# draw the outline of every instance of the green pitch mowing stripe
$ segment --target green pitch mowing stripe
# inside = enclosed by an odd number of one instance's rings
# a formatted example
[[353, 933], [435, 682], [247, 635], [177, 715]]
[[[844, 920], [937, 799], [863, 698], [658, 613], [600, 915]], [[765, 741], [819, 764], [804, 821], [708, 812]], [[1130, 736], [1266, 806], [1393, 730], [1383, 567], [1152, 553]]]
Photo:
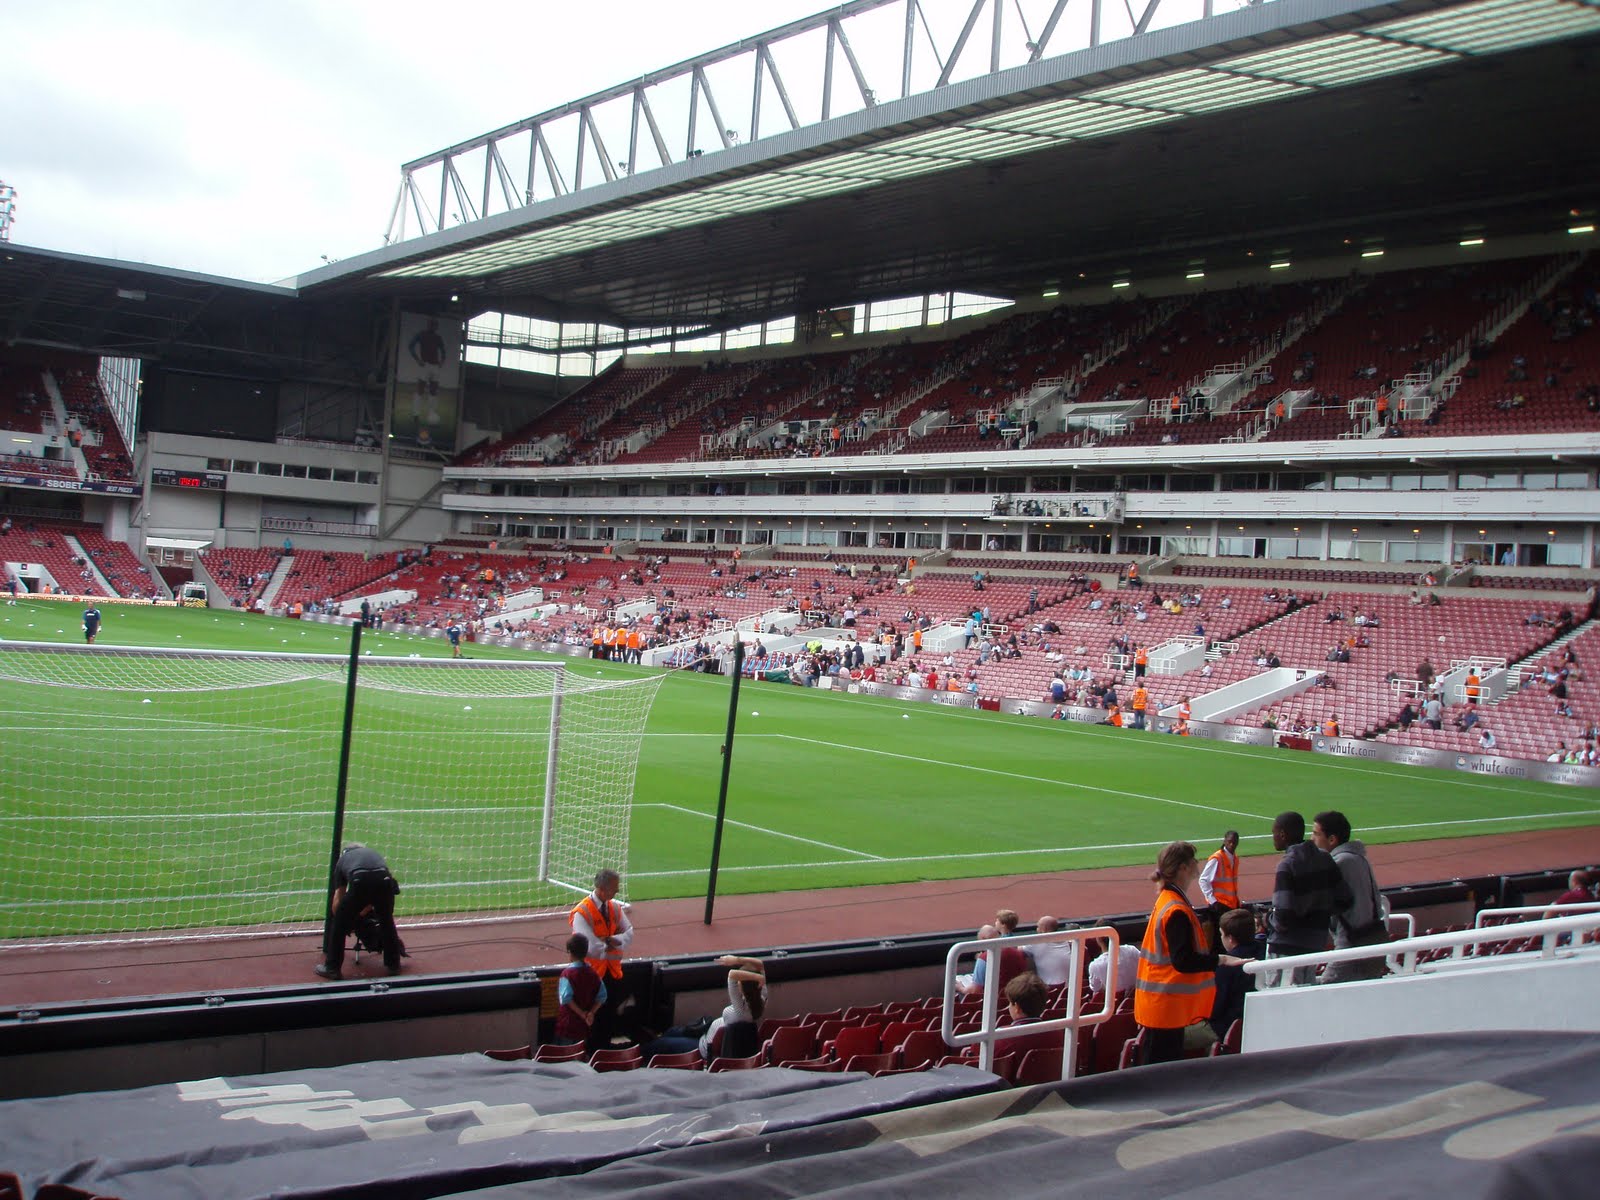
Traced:
[[[1159, 847], [1178, 837], [1206, 845], [1236, 827], [1248, 852], [1266, 852], [1275, 813], [1341, 808], [1369, 843], [1600, 824], [1596, 792], [966, 710], [747, 682], [741, 694], [720, 885], [726, 892], [753, 892], [1150, 863]], [[253, 728], [272, 727], [282, 772], [247, 805], [198, 783], [241, 767], [229, 757], [238, 706], [204, 693], [174, 693], [146, 706], [112, 694], [40, 688], [0, 682], [0, 707], [11, 745], [36, 748], [36, 757], [75, 762], [74, 779], [35, 781], [22, 769], [0, 770], [0, 842], [9, 850], [0, 875], [0, 936], [52, 879], [65, 844], [83, 844], [98, 877], [139, 876], [149, 891], [117, 900], [159, 912], [185, 864], [235, 823], [271, 813], [283, 830], [272, 854], [301, 863], [326, 861], [326, 816], [336, 766], [339, 687], [296, 683], [298, 714], [251, 713]], [[458, 911], [510, 905], [532, 875], [538, 786], [507, 789], [489, 753], [470, 753], [518, 730], [515, 706], [474, 699], [471, 715], [456, 701], [390, 694], [359, 709], [352, 793], [369, 839], [395, 863], [410, 911]], [[680, 673], [668, 678], [646, 727], [633, 815], [628, 890], [635, 899], [703, 894], [730, 686], [724, 679]], [[107, 606], [101, 644], [338, 653], [348, 649], [348, 628], [210, 611]], [[258, 882], [198, 921], [279, 920], [314, 916], [319, 897], [299, 894], [287, 868], [268, 861]], [[450, 788], [407, 766], [407, 746], [383, 721], [386, 705], [425, 715], [439, 744], [468, 751], [449, 760]], [[77, 640], [77, 608], [26, 600], [0, 609], [0, 639]], [[490, 816], [524, 832], [473, 850], [477, 885], [446, 884], [462, 874], [440, 848], [440, 823], [470, 820]], [[369, 633], [362, 646], [377, 655], [447, 657], [444, 640]], [[568, 669], [582, 677], [637, 675], [641, 669], [574, 658]], [[183, 786], [175, 791], [149, 775], [152, 747]], [[524, 659], [520, 651], [469, 646], [470, 657]], [[85, 887], [69, 909], [92, 910], [106, 898]], [[61, 929], [74, 926], [74, 911], [62, 911]]]

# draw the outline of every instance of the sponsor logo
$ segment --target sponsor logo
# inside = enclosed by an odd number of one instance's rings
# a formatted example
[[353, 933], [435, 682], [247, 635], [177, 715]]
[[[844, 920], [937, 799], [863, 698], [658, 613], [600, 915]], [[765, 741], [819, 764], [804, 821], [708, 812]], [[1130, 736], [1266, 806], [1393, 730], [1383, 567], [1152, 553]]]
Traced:
[[1476, 773], [1524, 779], [1528, 778], [1527, 766], [1510, 760], [1481, 758], [1467, 763], [1468, 769]]
[[1316, 742], [1316, 748], [1332, 755], [1348, 757], [1358, 757], [1376, 760], [1380, 758], [1379, 747], [1375, 744], [1353, 741], [1320, 741]]

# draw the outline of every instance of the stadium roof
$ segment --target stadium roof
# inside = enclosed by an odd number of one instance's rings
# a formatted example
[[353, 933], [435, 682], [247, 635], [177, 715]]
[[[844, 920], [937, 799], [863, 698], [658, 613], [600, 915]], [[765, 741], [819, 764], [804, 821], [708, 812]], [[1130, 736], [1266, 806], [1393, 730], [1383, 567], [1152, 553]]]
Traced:
[[158, 357], [203, 321], [225, 316], [227, 310], [258, 315], [266, 307], [293, 305], [297, 294], [292, 288], [252, 283], [173, 269], [38, 249], [0, 243], [0, 344], [36, 343], [126, 357]]
[[520, 207], [317, 270], [298, 280], [312, 295], [398, 295], [424, 302], [458, 294], [464, 307], [639, 327], [697, 323], [728, 327], [841, 303], [955, 289], [1016, 296], [1055, 282], [1074, 285], [1247, 265], [1247, 254], [1330, 258], [1358, 247], [1552, 231], [1596, 203], [1600, 141], [1577, 131], [1600, 97], [1590, 63], [1600, 45], [1600, 0], [1281, 0], [1015, 67]]

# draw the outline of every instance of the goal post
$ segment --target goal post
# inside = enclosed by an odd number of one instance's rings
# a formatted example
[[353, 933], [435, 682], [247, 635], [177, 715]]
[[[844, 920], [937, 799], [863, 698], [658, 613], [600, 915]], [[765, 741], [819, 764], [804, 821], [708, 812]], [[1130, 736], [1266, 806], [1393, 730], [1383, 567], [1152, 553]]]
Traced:
[[360, 657], [353, 690], [347, 656], [138, 649], [7, 643], [0, 646], [0, 706], [9, 714], [8, 748], [0, 768], [0, 947], [51, 938], [219, 937], [314, 930], [322, 926], [347, 694], [353, 695], [342, 837], [380, 850], [401, 882], [403, 921], [474, 921], [562, 911], [601, 866], [626, 871], [634, 786], [645, 723], [664, 676], [590, 677], [564, 662]]

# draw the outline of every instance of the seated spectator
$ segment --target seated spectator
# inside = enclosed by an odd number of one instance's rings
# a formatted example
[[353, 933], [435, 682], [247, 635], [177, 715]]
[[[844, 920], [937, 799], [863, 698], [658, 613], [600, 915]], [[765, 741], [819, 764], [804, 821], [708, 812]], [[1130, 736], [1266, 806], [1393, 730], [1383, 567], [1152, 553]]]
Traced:
[[[1027, 970], [1027, 958], [1023, 951], [1016, 947], [1003, 947], [1000, 952], [998, 972], [1001, 989], [1016, 976]], [[985, 986], [988, 972], [988, 953], [979, 953], [973, 974], [957, 976], [956, 987], [963, 995], [982, 995]], [[983, 941], [1001, 937], [999, 928], [993, 924], [982, 926], [976, 936]]]
[[[1246, 973], [1242, 965], [1219, 963], [1216, 973], [1216, 992], [1210, 1023], [1218, 1038], [1223, 1038], [1235, 1020], [1243, 1020], [1245, 996], [1254, 990], [1254, 977]], [[1240, 959], [1261, 959], [1265, 946], [1256, 939], [1256, 918], [1248, 909], [1234, 909], [1223, 913], [1219, 923], [1219, 934], [1223, 952]]]
[[1418, 719], [1418, 714], [1411, 702], [1407, 700], [1398, 716], [1398, 722], [1402, 731], [1408, 731], [1413, 723]]
[[1462, 732], [1468, 732], [1479, 724], [1479, 717], [1476, 708], [1469, 707], [1455, 719], [1454, 724], [1457, 729]]
[[[1075, 952], [1071, 942], [1045, 942], [1034, 944], [1030, 949], [1035, 974], [1048, 986], [1055, 987], [1068, 982], [1071, 962]], [[1045, 915], [1039, 918], [1036, 927], [1039, 933], [1055, 932], [1060, 928], [1058, 919], [1053, 916]]]
[[1497, 746], [1497, 740], [1492, 731], [1485, 727], [1481, 731], [1479, 737], [1479, 747], [1486, 752], [1494, 750]]
[[[1132, 989], [1136, 981], [1140, 954], [1138, 945], [1124, 941], [1119, 943], [1116, 960], [1115, 993], [1121, 995]], [[1099, 953], [1089, 962], [1088, 975], [1092, 996], [1103, 996], [1106, 990], [1112, 965], [1108, 950], [1103, 942], [1085, 943], [1086, 953], [1092, 944]], [[1109, 921], [1099, 920], [1096, 925], [1109, 925]]]
[[714, 1020], [696, 1037], [695, 1025], [676, 1027], [645, 1045], [643, 1052], [646, 1060], [658, 1054], [675, 1054], [698, 1050], [703, 1060], [711, 1062], [718, 1032], [722, 1034], [721, 1046], [715, 1052], [722, 1057], [747, 1058], [761, 1051], [758, 1032], [768, 995], [762, 960], [725, 954], [717, 959], [718, 964], [728, 967], [727, 986], [729, 1001], [721, 1016]]

